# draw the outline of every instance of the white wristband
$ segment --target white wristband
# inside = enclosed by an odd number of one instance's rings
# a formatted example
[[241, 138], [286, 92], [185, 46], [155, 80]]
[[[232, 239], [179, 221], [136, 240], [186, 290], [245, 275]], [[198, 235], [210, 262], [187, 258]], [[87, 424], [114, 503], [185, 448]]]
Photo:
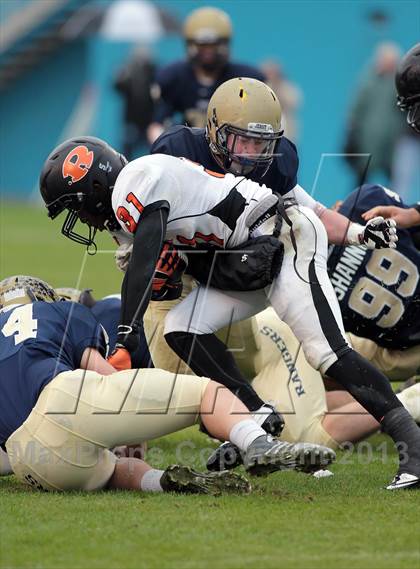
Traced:
[[349, 245], [359, 245], [359, 247], [362, 243], [362, 239], [361, 238], [363, 234], [364, 230], [364, 226], [361, 225], [357, 223], [351, 222], [348, 229], [346, 236], [346, 240]]

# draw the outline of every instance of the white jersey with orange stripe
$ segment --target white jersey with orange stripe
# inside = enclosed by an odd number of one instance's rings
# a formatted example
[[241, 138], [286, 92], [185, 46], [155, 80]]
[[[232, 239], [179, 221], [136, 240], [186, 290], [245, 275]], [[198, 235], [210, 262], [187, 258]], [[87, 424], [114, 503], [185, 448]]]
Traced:
[[175, 244], [196, 248], [203, 244], [224, 248], [240, 244], [249, 238], [249, 227], [269, 210], [273, 209], [276, 199], [270, 189], [242, 177], [236, 177], [231, 174], [214, 173], [186, 159], [158, 154], [138, 158], [126, 166], [118, 176], [112, 195], [112, 203], [115, 214], [126, 234], [133, 234], [143, 215], [160, 206], [168, 207], [169, 215], [164, 240], [170, 240]]

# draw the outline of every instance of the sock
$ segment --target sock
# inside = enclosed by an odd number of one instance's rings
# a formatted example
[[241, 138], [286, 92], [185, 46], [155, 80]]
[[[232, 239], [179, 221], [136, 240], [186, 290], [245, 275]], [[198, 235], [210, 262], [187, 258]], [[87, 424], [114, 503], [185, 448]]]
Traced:
[[420, 423], [420, 383], [419, 383], [405, 389], [401, 392], [397, 394], [397, 397], [417, 423]]
[[140, 483], [140, 490], [147, 492], [163, 492], [163, 489], [160, 483], [160, 480], [162, 476], [164, 471], [155, 469], [151, 469], [146, 472], [143, 476]]
[[399, 452], [400, 464], [399, 473], [406, 472], [420, 476], [420, 430], [407, 410], [403, 407], [399, 407], [388, 412], [384, 417], [381, 423], [384, 431], [389, 434], [398, 447]]
[[229, 439], [232, 443], [239, 447], [239, 450], [246, 451], [252, 442], [261, 436], [267, 436], [267, 433], [254, 421], [250, 419], [246, 419], [241, 421], [234, 425], [230, 432]]
[[395, 395], [388, 380], [383, 373], [382, 373], [363, 357], [353, 350], [349, 350], [327, 369], [326, 375], [340, 383], [378, 422], [381, 422], [384, 416], [393, 409], [398, 408], [403, 408], [400, 402]]

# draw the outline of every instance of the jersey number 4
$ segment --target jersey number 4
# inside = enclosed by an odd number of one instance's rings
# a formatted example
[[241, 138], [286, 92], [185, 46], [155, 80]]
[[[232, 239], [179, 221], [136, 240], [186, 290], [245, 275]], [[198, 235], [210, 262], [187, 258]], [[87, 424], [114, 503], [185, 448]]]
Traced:
[[[365, 269], [371, 277], [363, 277], [359, 279], [349, 298], [349, 307], [356, 312], [369, 319], [378, 319], [376, 324], [382, 328], [389, 328], [395, 326], [402, 317], [405, 311], [403, 300], [413, 296], [419, 280], [419, 272], [416, 265], [396, 250], [390, 249], [382, 249], [373, 252]], [[393, 292], [388, 289], [392, 288]]]
[[26, 304], [13, 309], [7, 321], [1, 330], [4, 336], [7, 337], [14, 335], [14, 341], [16, 345], [30, 338], [37, 338], [37, 319], [33, 318], [33, 304]]

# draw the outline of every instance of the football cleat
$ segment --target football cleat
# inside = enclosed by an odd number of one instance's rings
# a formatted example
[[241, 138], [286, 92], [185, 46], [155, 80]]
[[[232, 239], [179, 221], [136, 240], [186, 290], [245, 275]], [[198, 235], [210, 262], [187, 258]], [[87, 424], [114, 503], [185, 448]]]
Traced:
[[252, 475], [259, 476], [263, 476], [275, 471], [294, 470], [309, 473], [325, 467], [333, 462], [336, 457], [335, 452], [330, 448], [315, 444], [307, 443], [297, 443], [295, 444], [274, 440], [268, 434], [257, 438], [249, 447], [244, 457], [244, 461], [245, 469]]
[[[279, 436], [283, 430], [285, 424], [283, 416], [270, 405], [266, 405], [263, 407], [271, 409], [270, 413], [261, 424], [261, 427], [269, 434], [273, 436]], [[253, 416], [257, 423], [259, 421], [255, 419], [255, 416]]]
[[420, 477], [412, 474], [406, 473], [402, 473], [396, 475], [392, 481], [385, 489], [389, 490], [408, 489], [420, 488]]
[[198, 472], [187, 466], [172, 465], [165, 470], [161, 478], [160, 483], [164, 491], [171, 492], [218, 495], [224, 493], [243, 494], [247, 494], [251, 492], [251, 486], [248, 480], [244, 476], [231, 472], [226, 471], [220, 472], [204, 473]]
[[233, 469], [243, 464], [243, 460], [240, 449], [235, 445], [229, 441], [220, 445], [209, 457], [206, 464], [208, 471], [220, 471]]
[[275, 410], [275, 408], [271, 405], [266, 403], [256, 410], [251, 414], [251, 418], [269, 434], [273, 436], [278, 436], [282, 431], [284, 427], [284, 420], [281, 414]]

